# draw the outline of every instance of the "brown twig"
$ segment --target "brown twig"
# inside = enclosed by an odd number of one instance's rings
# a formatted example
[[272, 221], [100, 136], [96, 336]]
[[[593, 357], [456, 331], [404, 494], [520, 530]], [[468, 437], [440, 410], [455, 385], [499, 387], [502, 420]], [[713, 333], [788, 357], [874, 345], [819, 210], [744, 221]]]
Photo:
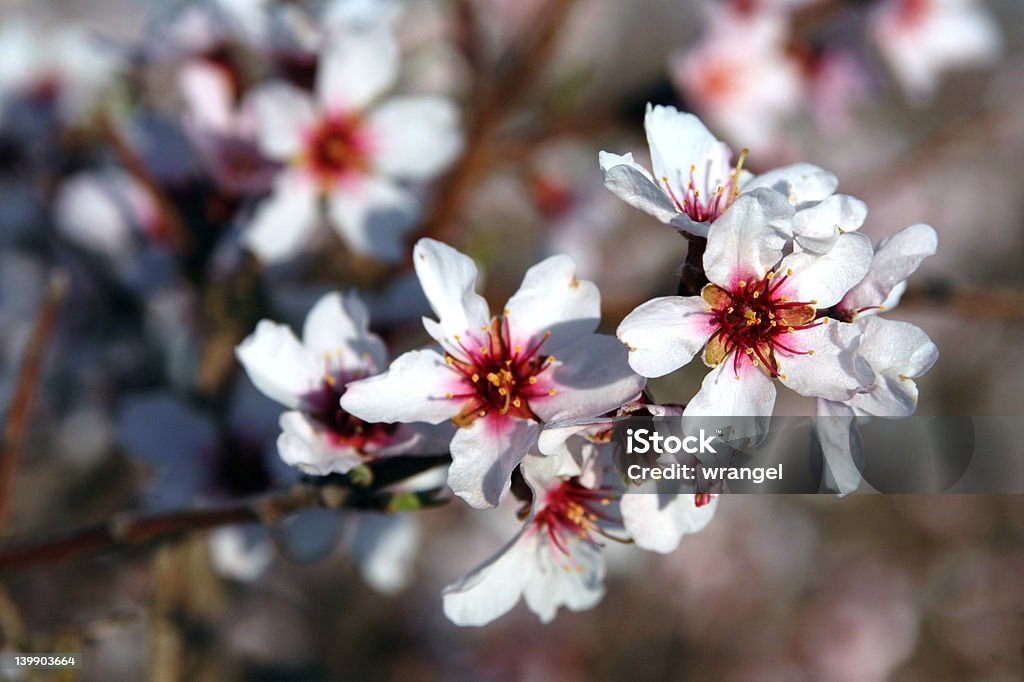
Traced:
[[2, 447], [0, 451], [0, 534], [4, 528], [11, 509], [17, 468], [46, 351], [54, 330], [60, 306], [67, 294], [69, 282], [66, 272], [58, 271], [51, 276], [45, 297], [37, 317], [20, 367], [4, 424]]
[[529, 91], [542, 73], [557, 43], [557, 38], [574, 0], [553, 0], [545, 5], [522, 39], [513, 41], [517, 47], [504, 57], [496, 68], [497, 78], [480, 84], [480, 104], [472, 115], [468, 128], [465, 152], [438, 189], [437, 198], [417, 234], [444, 240], [449, 239], [472, 188], [484, 175], [495, 155], [493, 149], [495, 134], [512, 109]]
[[140, 156], [118, 129], [115, 123], [105, 116], [100, 122], [100, 130], [109, 142], [119, 162], [124, 168], [140, 185], [157, 207], [160, 217], [158, 236], [165, 240], [182, 253], [188, 253], [193, 245], [186, 223], [174, 203]]
[[300, 483], [290, 489], [221, 506], [196, 508], [157, 513], [122, 513], [102, 522], [79, 528], [45, 540], [9, 545], [0, 549], [0, 571], [20, 567], [70, 559], [84, 554], [119, 549], [174, 538], [185, 534], [217, 527], [246, 523], [271, 524], [297, 511], [314, 508], [345, 508], [382, 511], [397, 511], [414, 508], [427, 508], [441, 503], [436, 489], [404, 494], [383, 492], [384, 488], [450, 461], [449, 455], [392, 457], [373, 465], [369, 484], [364, 487], [353, 483], [345, 477], [331, 477]]

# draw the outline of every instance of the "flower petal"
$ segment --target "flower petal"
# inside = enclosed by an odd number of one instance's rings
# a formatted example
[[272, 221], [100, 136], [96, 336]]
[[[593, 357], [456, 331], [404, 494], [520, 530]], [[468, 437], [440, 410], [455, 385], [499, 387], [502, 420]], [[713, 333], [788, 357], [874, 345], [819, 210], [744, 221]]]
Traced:
[[512, 471], [522, 460], [532, 446], [536, 444], [539, 428], [536, 422], [491, 413], [485, 417], [476, 419], [470, 426], [459, 429], [451, 443], [452, 462], [448, 476], [448, 485], [454, 493], [475, 508], [484, 509], [496, 506], [509, 492]]
[[403, 237], [413, 227], [419, 211], [419, 204], [411, 194], [394, 183], [382, 177], [363, 176], [330, 193], [328, 200], [328, 208], [332, 225], [354, 252], [388, 262], [395, 262], [404, 257], [406, 253]]
[[368, 122], [372, 137], [372, 156], [374, 165], [380, 173], [416, 180], [426, 180], [436, 175], [450, 165], [463, 147], [458, 108], [449, 99], [433, 96], [392, 97], [371, 113]]
[[350, 34], [335, 42], [321, 60], [317, 76], [316, 90], [321, 106], [328, 112], [352, 112], [362, 110], [374, 99], [392, 87], [398, 75], [399, 61], [398, 48], [388, 30], [383, 28]]
[[841, 232], [855, 231], [862, 226], [867, 214], [867, 207], [864, 202], [848, 195], [833, 195], [815, 205], [797, 212], [793, 218], [793, 231], [797, 242], [801, 248], [816, 253], [824, 253], [833, 247]]
[[413, 252], [415, 270], [427, 299], [439, 319], [440, 330], [449, 338], [471, 331], [475, 332], [488, 324], [490, 316], [487, 303], [475, 290], [477, 278], [477, 268], [472, 259], [443, 243], [432, 239], [425, 238], [418, 241]]
[[714, 496], [709, 504], [698, 507], [694, 494], [672, 494], [644, 492], [624, 494], [620, 502], [620, 506], [624, 527], [640, 549], [662, 553], [670, 553], [676, 549], [684, 535], [697, 532], [703, 529], [714, 515], [720, 497]]
[[667, 374], [689, 363], [697, 352], [703, 347], [714, 330], [712, 316], [706, 312], [707, 304], [701, 297], [688, 297], [668, 296], [648, 301], [629, 313], [619, 326], [616, 333], [619, 340], [629, 348], [628, 361], [633, 370], [642, 376], [654, 378]]
[[645, 380], [630, 370], [626, 348], [614, 337], [596, 334], [588, 336], [561, 352], [562, 359], [549, 372], [550, 380], [554, 387], [554, 394], [531, 398], [529, 402], [531, 409], [544, 421], [598, 416], [615, 409], [637, 397], [643, 389]]
[[302, 149], [305, 133], [315, 123], [316, 115], [313, 101], [306, 93], [294, 86], [283, 83], [273, 83], [262, 87], [253, 93], [251, 103], [256, 116], [259, 143], [264, 155], [279, 160], [287, 160]]
[[870, 239], [865, 235], [855, 232], [840, 235], [831, 249], [823, 254], [804, 252], [794, 253], [786, 257], [779, 265], [779, 272], [793, 271], [780, 292], [785, 293], [795, 300], [809, 302], [817, 308], [822, 309], [835, 305], [850, 289], [864, 278], [871, 264], [872, 252]]
[[937, 360], [939, 353], [938, 349], [925, 332], [913, 324], [870, 316], [862, 322], [863, 334], [860, 346], [860, 354], [869, 363], [875, 374], [875, 381], [870, 391], [858, 394], [848, 402], [851, 406], [865, 414], [886, 417], [899, 417], [911, 415], [917, 408], [918, 390], [913, 379], [926, 373]]
[[547, 331], [551, 334], [544, 343], [544, 352], [556, 352], [590, 334], [596, 329], [600, 319], [600, 294], [595, 284], [589, 281], [577, 279], [575, 263], [567, 256], [557, 254], [528, 269], [519, 290], [506, 303], [507, 320], [513, 343], [528, 348], [540, 342]]
[[324, 374], [322, 362], [303, 346], [289, 327], [267, 320], [261, 320], [254, 332], [235, 348], [235, 354], [252, 382], [261, 392], [276, 401], [290, 408], [298, 408], [302, 403], [302, 397], [319, 387]]
[[443, 356], [433, 349], [409, 351], [393, 361], [387, 372], [348, 384], [340, 402], [342, 409], [367, 422], [415, 422], [419, 421], [438, 424], [457, 415], [461, 408], [461, 400], [445, 398], [449, 385], [456, 376], [446, 363]]
[[855, 492], [861, 483], [862, 477], [858, 462], [863, 460], [863, 448], [853, 409], [843, 403], [819, 399], [817, 403], [817, 412], [814, 422], [815, 434], [821, 447], [824, 465], [821, 489], [837, 492], [841, 496]]
[[602, 151], [599, 156], [600, 165], [605, 186], [625, 202], [668, 225], [680, 212], [665, 192], [654, 181], [644, 168], [635, 162], [631, 153], [622, 156]]
[[925, 258], [935, 254], [937, 250], [937, 236], [934, 229], [924, 224], [914, 224], [878, 243], [868, 271], [863, 280], [847, 293], [839, 306], [844, 310], [869, 312], [865, 309], [885, 304], [896, 287], [910, 277], [918, 268]]
[[696, 115], [679, 111], [672, 106], [648, 106], [644, 123], [650, 150], [655, 181], [668, 184], [677, 197], [684, 197], [692, 176], [696, 189], [703, 196], [708, 196], [718, 188], [728, 186], [731, 170], [731, 151], [728, 146], [716, 139]]
[[786, 345], [800, 352], [814, 354], [794, 354], [779, 350], [776, 354], [781, 381], [789, 388], [804, 396], [818, 397], [836, 401], [848, 400], [871, 379], [857, 366], [857, 349], [861, 333], [857, 325], [834, 321], [827, 324], [821, 324], [784, 337]]
[[312, 420], [304, 413], [297, 411], [287, 411], [281, 415], [279, 424], [282, 430], [277, 442], [278, 453], [283, 461], [307, 474], [318, 476], [325, 476], [332, 473], [344, 474], [363, 463], [358, 452], [347, 446], [338, 446], [331, 443], [325, 428]]
[[603, 585], [606, 569], [601, 547], [585, 540], [572, 538], [568, 542], [569, 556], [565, 556], [544, 545], [537, 552], [537, 560], [540, 564], [540, 572], [535, 572], [525, 586], [523, 596], [529, 608], [546, 624], [553, 620], [559, 607], [564, 606], [576, 612], [592, 608], [603, 599], [605, 590]]
[[377, 335], [369, 332], [369, 317], [365, 306], [354, 292], [344, 296], [335, 292], [321, 297], [306, 316], [303, 329], [303, 344], [317, 357], [329, 356], [332, 363], [339, 363], [344, 369], [369, 370], [371, 374], [383, 370], [387, 363], [387, 352], [383, 342]]
[[739, 280], [758, 281], [780, 260], [792, 234], [790, 221], [794, 210], [781, 195], [774, 191], [762, 189], [739, 195], [720, 218], [711, 225], [703, 261], [707, 275], [710, 281], [732, 291]]
[[274, 263], [286, 260], [298, 254], [307, 243], [317, 223], [317, 191], [315, 185], [307, 178], [296, 172], [285, 171], [280, 174], [275, 182], [274, 192], [258, 206], [251, 222], [243, 234], [244, 243], [258, 258], [266, 263]]
[[446, 587], [443, 592], [443, 607], [445, 615], [454, 623], [461, 626], [482, 626], [505, 614], [515, 606], [536, 570], [535, 558], [538, 550], [538, 536], [527, 526], [507, 545], [491, 558], [474, 569], [460, 580]]
[[723, 362], [709, 372], [703, 380], [701, 388], [684, 410], [684, 417], [742, 417], [746, 416], [767, 417], [771, 416], [776, 396], [776, 391], [773, 380], [763, 371], [749, 363], [741, 361], [738, 366], [738, 374], [734, 369], [731, 353]]
[[789, 166], [778, 168], [753, 178], [743, 188], [744, 192], [762, 188], [771, 189], [780, 193], [794, 206], [821, 201], [832, 194], [838, 186], [838, 179], [831, 173], [809, 163], [798, 163]]

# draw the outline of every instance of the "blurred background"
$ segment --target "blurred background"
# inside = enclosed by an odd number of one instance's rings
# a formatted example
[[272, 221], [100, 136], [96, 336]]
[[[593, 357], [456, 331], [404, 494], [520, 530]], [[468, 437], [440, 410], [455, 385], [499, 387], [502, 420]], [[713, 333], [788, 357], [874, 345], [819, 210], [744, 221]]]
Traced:
[[[518, 530], [515, 502], [490, 512], [471, 512], [461, 501], [398, 515], [317, 509], [253, 524], [161, 534], [151, 541], [99, 543], [101, 551], [0, 564], [0, 650], [83, 653], [86, 668], [58, 679], [114, 680], [555, 679], [897, 680], [1018, 680], [1024, 678], [1024, 498], [1012, 496], [731, 496], [722, 499], [714, 522], [666, 557], [610, 546], [607, 596], [597, 608], [543, 625], [523, 606], [482, 630], [455, 628], [442, 614], [440, 590], [501, 547]], [[232, 351], [262, 317], [298, 325], [323, 292], [359, 288], [394, 355], [426, 341], [419, 319], [428, 309], [406, 262], [390, 266], [353, 253], [326, 228], [307, 251], [284, 265], [263, 266], [244, 250], [240, 235], [268, 188], [267, 169], [238, 110], [247, 90], [271, 79], [308, 82], [339, 2], [79, 0], [4, 0], [0, 7], [0, 396], [5, 432], [0, 462], [0, 534], [3, 544], [37, 542], [126, 513], [144, 516], [286, 489], [298, 478], [275, 454], [278, 406], [253, 390]], [[642, 123], [647, 101], [694, 111], [732, 148], [751, 147], [746, 166], [755, 172], [802, 160], [820, 165], [840, 177], [840, 191], [865, 199], [871, 211], [863, 230], [876, 240], [915, 222], [928, 222], [939, 232], [940, 252], [925, 262], [893, 317], [921, 325], [941, 348], [940, 361], [919, 383], [921, 415], [1024, 415], [1024, 195], [1019, 188], [1024, 136], [1024, 2], [953, 0], [743, 0], [701, 3], [684, 0], [412, 0], [391, 5], [402, 59], [399, 92], [448, 95], [463, 111], [465, 150], [445, 175], [417, 191], [425, 207], [416, 235], [440, 237], [478, 259], [492, 309], [516, 289], [525, 269], [550, 253], [568, 253], [601, 289], [605, 330], [649, 297], [674, 293], [686, 240], [604, 190], [596, 158], [600, 149], [647, 158]], [[219, 129], [199, 114], [210, 93], [189, 91], [181, 74], [200, 64], [226, 73], [228, 121]], [[650, 384], [656, 399], [685, 403], [703, 377], [697, 366]], [[797, 413], [808, 407], [790, 395], [779, 411]]]

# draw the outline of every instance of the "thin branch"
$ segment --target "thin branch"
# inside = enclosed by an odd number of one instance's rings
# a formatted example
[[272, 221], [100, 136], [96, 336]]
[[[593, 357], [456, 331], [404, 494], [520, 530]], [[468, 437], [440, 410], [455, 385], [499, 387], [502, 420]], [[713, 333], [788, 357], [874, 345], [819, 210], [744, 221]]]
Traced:
[[47, 348], [55, 327], [60, 306], [66, 296], [69, 286], [68, 275], [60, 270], [51, 275], [46, 294], [34, 324], [15, 384], [15, 389], [10, 401], [4, 425], [2, 448], [0, 452], [0, 534], [4, 528], [12, 506], [13, 491], [19, 459]]
[[247, 499], [231, 504], [158, 513], [122, 513], [102, 522], [80, 528], [40, 541], [8, 545], [0, 549], [0, 571], [37, 564], [67, 560], [84, 554], [120, 549], [174, 538], [189, 533], [224, 526], [246, 523], [272, 524], [293, 513], [312, 508], [347, 508], [360, 510], [399, 511], [430, 507], [443, 503], [436, 489], [404, 494], [385, 492], [381, 489], [451, 461], [448, 455], [389, 458], [373, 465], [371, 484], [363, 488], [344, 476], [331, 476], [299, 483], [291, 489]]
[[489, 83], [481, 84], [481, 102], [468, 126], [466, 150], [455, 166], [438, 188], [434, 204], [424, 220], [419, 235], [449, 240], [472, 188], [485, 174], [495, 156], [493, 148], [495, 134], [513, 108], [538, 80], [557, 45], [557, 38], [574, 0], [550, 0], [543, 8], [523, 39], [514, 41], [517, 47], [504, 57], [497, 67], [498, 77]]

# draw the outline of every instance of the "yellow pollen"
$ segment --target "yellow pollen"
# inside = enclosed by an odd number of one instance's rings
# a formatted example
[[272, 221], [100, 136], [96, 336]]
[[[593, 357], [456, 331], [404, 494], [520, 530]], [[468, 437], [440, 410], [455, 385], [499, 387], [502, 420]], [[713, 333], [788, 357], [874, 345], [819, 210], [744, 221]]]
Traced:
[[335, 376], [331, 375], [325, 375], [324, 380], [327, 383], [331, 386], [335, 386], [337, 383], [337, 379]]
[[777, 322], [773, 320], [770, 323], [771, 327], [775, 327], [777, 326]]
[[481, 327], [483, 332], [487, 332], [488, 331], [488, 327], [489, 326], [485, 325]]
[[789, 296], [784, 295], [780, 297], [780, 300], [784, 302], [789, 301]]
[[745, 354], [751, 355], [754, 353], [753, 349], [748, 347], [745, 351], [747, 353]]
[[690, 170], [691, 172], [695, 172], [696, 171], [696, 167], [695, 164], [691, 164]]
[[521, 400], [517, 397], [512, 401], [514, 406], [519, 409], [522, 405], [522, 404]]
[[556, 394], [556, 390], [555, 388], [551, 388], [549, 391], [549, 395], [553, 395], [552, 396]]
[[741, 280], [738, 282], [738, 286], [742, 288], [747, 286], [747, 281], [743, 280]]
[[886, 308], [884, 305], [880, 305], [879, 308], [880, 312], [885, 312]]
[[767, 273], [766, 277], [769, 281], [772, 280], [775, 275], [775, 271], [771, 270]]
[[488, 348], [486, 347], [481, 347], [480, 349], [480, 353], [484, 355], [488, 354]]
[[610, 500], [606, 498], [602, 498], [600, 502], [601, 506], [607, 506], [610, 504]]
[[705, 312], [709, 313], [713, 312], [713, 308], [709, 306], [707, 308], [706, 306]]
[[788, 378], [787, 374], [783, 373], [780, 373], [779, 375], [781, 379], [785, 380], [789, 379]]
[[502, 396], [504, 396], [508, 394], [508, 390], [503, 387], [502, 387], [498, 389], [498, 394]]
[[481, 417], [487, 416], [486, 415], [486, 411], [484, 410], [482, 410], [478, 412], [478, 416]]
[[755, 299], [759, 298], [760, 294], [760, 292], [757, 292], [757, 291], [753, 293], [752, 297]]
[[454, 397], [454, 396], [453, 392], [449, 391], [450, 392], [446, 392], [446, 398], [450, 399]]
[[809, 303], [812, 305], [816, 305], [818, 302], [818, 300], [816, 299], [812, 299]]
[[508, 317], [509, 315], [510, 317], [510, 311], [509, 309], [505, 309], [504, 312], [504, 316]]
[[790, 326], [787, 327], [787, 332], [790, 333], [794, 333], [795, 330], [794, 327]]
[[754, 367], [758, 367], [760, 363], [759, 364], [759, 360], [755, 358], [752, 362]]
[[536, 376], [530, 376], [528, 381], [532, 386], [532, 384], [536, 384], [537, 382], [538, 381]]
[[792, 269], [790, 268], [791, 269], [787, 269], [787, 276], [791, 276], [793, 273]]
[[822, 324], [828, 324], [830, 318], [824, 317], [820, 319], [822, 319]]
[[447, 355], [446, 354], [445, 359], [445, 360], [447, 364], [453, 364], [454, 360], [453, 356]]
[[460, 342], [460, 335], [457, 334], [453, 336], [454, 340], [458, 342], [459, 340]]
[[813, 350], [808, 350], [807, 352], [809, 356], [813, 356], [815, 353], [816, 352], [812, 349]]
[[734, 312], [734, 308], [733, 306], [729, 306], [726, 312], [730, 314]]
[[474, 373], [471, 378], [472, 382], [476, 383], [477, 382], [478, 382], [480, 378], [478, 373]]
[[549, 330], [547, 331], [545, 331], [544, 336], [545, 339], [550, 338], [550, 337], [552, 334], [553, 333]]
[[522, 346], [518, 344], [516, 344], [514, 348], [517, 353], [522, 351]]

